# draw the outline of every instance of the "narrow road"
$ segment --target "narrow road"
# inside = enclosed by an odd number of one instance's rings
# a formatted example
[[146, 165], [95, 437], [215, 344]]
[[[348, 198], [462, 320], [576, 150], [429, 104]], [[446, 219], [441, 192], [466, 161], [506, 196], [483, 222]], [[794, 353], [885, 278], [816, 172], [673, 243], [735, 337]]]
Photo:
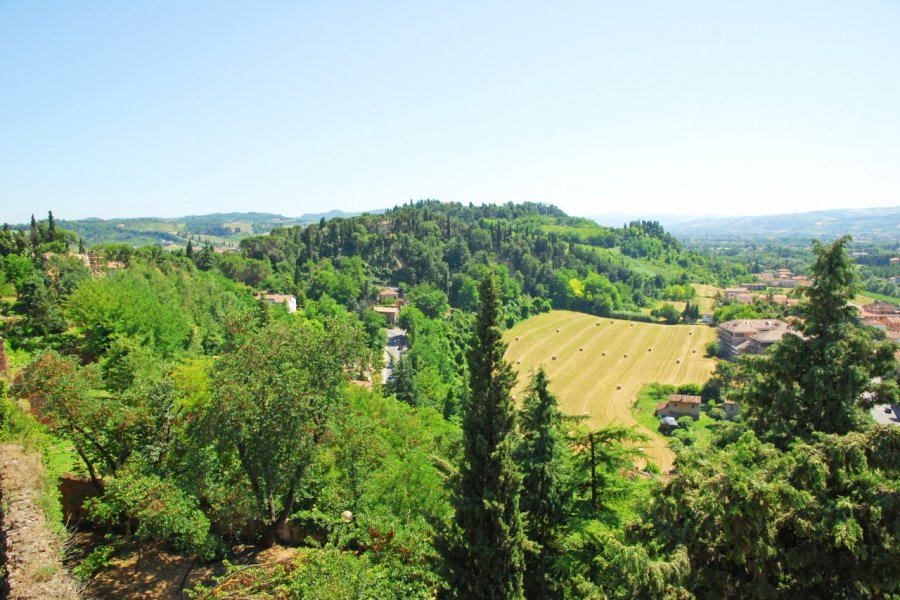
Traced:
[[402, 353], [405, 353], [408, 348], [408, 342], [405, 329], [397, 327], [387, 328], [387, 344], [384, 353], [384, 367], [382, 370], [382, 383], [387, 383], [393, 371], [393, 366], [399, 359]]

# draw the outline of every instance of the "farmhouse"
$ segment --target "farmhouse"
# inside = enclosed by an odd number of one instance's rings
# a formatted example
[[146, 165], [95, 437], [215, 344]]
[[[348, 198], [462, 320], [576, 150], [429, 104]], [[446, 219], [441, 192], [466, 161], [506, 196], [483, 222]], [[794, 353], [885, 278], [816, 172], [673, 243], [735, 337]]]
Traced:
[[700, 396], [674, 394], [669, 396], [668, 401], [664, 403], [659, 403], [656, 408], [655, 415], [659, 417], [673, 417], [690, 416], [696, 419], [700, 418], [700, 410], [702, 401]]
[[754, 320], [733, 320], [719, 325], [717, 332], [721, 355], [728, 360], [745, 353], [758, 354], [765, 352], [770, 346], [781, 339], [788, 331], [788, 323], [775, 319], [758, 319]]
[[383, 304], [395, 303], [399, 301], [401, 296], [398, 288], [394, 287], [385, 287], [379, 290], [377, 299], [378, 303]]
[[264, 300], [270, 304], [270, 305], [283, 304], [289, 313], [295, 313], [297, 309], [297, 304], [296, 297], [292, 295], [276, 294], [271, 294], [265, 291], [256, 296], [260, 299]]
[[399, 317], [400, 307], [396, 305], [392, 306], [375, 306], [371, 309], [375, 312], [384, 315], [387, 319], [390, 325], [396, 325]]

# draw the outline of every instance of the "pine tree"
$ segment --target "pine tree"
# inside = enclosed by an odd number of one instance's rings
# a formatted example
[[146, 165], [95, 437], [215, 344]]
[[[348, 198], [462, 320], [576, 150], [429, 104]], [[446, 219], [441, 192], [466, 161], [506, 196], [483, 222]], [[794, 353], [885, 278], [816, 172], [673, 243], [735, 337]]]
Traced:
[[522, 440], [517, 452], [518, 461], [523, 475], [523, 483], [520, 508], [527, 517], [526, 533], [529, 540], [538, 545], [537, 552], [526, 553], [526, 569], [524, 577], [525, 597], [531, 599], [546, 599], [560, 597], [559, 591], [552, 588], [548, 570], [553, 558], [559, 551], [554, 547], [565, 519], [565, 502], [566, 490], [564, 478], [568, 470], [566, 445], [561, 431], [562, 415], [558, 408], [557, 398], [548, 391], [549, 379], [542, 367], [533, 376], [528, 394], [524, 400], [520, 417]]
[[443, 549], [452, 597], [470, 600], [522, 598], [525, 536], [519, 505], [521, 477], [513, 459], [513, 451], [516, 440], [515, 411], [510, 392], [515, 382], [515, 374], [504, 358], [506, 346], [501, 340], [500, 319], [500, 301], [493, 275], [489, 272], [480, 284], [481, 305], [467, 357], [470, 375], [469, 393], [464, 405], [462, 418], [464, 455], [460, 471], [459, 485], [455, 498], [455, 530]]
[[192, 260], [194, 255], [193, 246], [192, 242], [189, 238], [187, 245], [186, 246], [185, 253], [186, 257]]

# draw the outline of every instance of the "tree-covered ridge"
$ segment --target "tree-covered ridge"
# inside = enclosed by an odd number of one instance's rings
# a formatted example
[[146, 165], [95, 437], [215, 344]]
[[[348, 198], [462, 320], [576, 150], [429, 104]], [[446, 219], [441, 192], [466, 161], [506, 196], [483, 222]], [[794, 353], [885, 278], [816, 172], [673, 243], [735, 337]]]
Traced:
[[268, 236], [244, 239], [240, 245], [247, 258], [267, 261], [273, 271], [287, 275], [280, 283], [285, 290], [314, 272], [325, 258], [336, 265], [348, 257], [360, 257], [377, 280], [408, 286], [427, 282], [448, 294], [452, 306], [472, 310], [472, 294], [486, 264], [499, 266], [504, 302], [520, 302], [525, 312], [532, 299], [551, 299], [554, 308], [569, 308], [605, 315], [617, 310], [634, 311], [664, 296], [667, 286], [696, 281], [713, 282], [732, 274], [724, 266], [687, 251], [656, 222], [634, 222], [622, 228], [606, 228], [586, 219], [569, 217], [553, 206], [533, 203], [477, 206], [433, 201], [422, 201], [394, 208], [380, 215], [367, 215], [346, 219], [334, 219], [303, 227], [277, 228]]

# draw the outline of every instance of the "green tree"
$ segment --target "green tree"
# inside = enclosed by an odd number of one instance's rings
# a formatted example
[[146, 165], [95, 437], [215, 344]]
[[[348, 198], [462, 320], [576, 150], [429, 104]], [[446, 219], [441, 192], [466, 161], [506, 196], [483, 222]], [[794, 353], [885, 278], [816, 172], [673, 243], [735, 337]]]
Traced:
[[516, 376], [504, 357], [506, 346], [502, 341], [499, 324], [500, 302], [494, 278], [489, 272], [480, 285], [480, 308], [467, 357], [470, 376], [469, 393], [464, 406], [462, 422], [464, 455], [460, 471], [459, 487], [454, 500], [456, 530], [445, 549], [448, 577], [454, 597], [472, 599], [514, 599], [522, 597], [525, 535], [519, 504], [521, 476], [512, 457], [516, 438], [515, 410], [510, 392]]
[[522, 472], [523, 482], [520, 508], [527, 518], [526, 535], [537, 546], [525, 553], [526, 565], [524, 580], [525, 597], [531, 599], [545, 599], [560, 597], [559, 588], [553, 585], [554, 578], [549, 570], [554, 558], [561, 552], [558, 546], [560, 532], [566, 520], [566, 478], [569, 466], [567, 459], [568, 450], [561, 430], [562, 420], [556, 397], [548, 391], [549, 380], [543, 367], [534, 374], [520, 414], [522, 441], [517, 450], [517, 458]]
[[399, 400], [409, 405], [414, 407], [418, 405], [418, 393], [416, 381], [416, 372], [411, 360], [405, 354], [397, 360], [390, 377], [387, 382], [387, 391], [395, 396]]
[[[785, 453], [748, 432], [720, 450], [699, 449], [679, 455], [679, 473], [647, 509], [648, 527], [660, 537], [655, 541], [641, 539], [644, 548], [661, 550], [673, 558], [687, 555], [691, 574], [682, 581], [689, 592], [700, 598], [857, 598], [892, 597], [900, 588], [896, 567], [899, 557], [896, 539], [900, 507], [900, 470], [897, 466], [900, 432], [895, 427], [879, 426], [858, 434], [820, 436], [812, 443], [798, 443]], [[611, 560], [612, 567], [647, 570], [622, 558], [629, 553], [619, 551]], [[642, 596], [640, 588], [630, 591], [636, 598]]]
[[264, 544], [274, 544], [276, 531], [286, 522], [304, 488], [308, 468], [326, 431], [329, 418], [345, 405], [341, 389], [346, 379], [346, 367], [360, 355], [358, 332], [341, 322], [330, 322], [325, 326], [309, 321], [275, 321], [265, 328], [248, 336], [240, 346], [217, 361], [212, 372], [212, 398], [205, 417], [220, 454], [236, 456], [252, 491], [256, 504], [256, 516], [265, 523]]
[[681, 319], [681, 314], [675, 306], [666, 302], [663, 306], [658, 309], [651, 310], [651, 316], [664, 320], [668, 324], [677, 324]]
[[447, 295], [442, 291], [429, 284], [425, 283], [414, 286], [407, 292], [407, 297], [411, 305], [419, 309], [427, 318], [440, 318], [444, 316], [449, 307]]
[[123, 413], [121, 408], [109, 399], [92, 393], [93, 388], [99, 380], [96, 370], [82, 368], [75, 357], [62, 356], [54, 351], [47, 351], [36, 355], [17, 375], [11, 389], [13, 395], [28, 401], [32, 409], [49, 427], [52, 432], [70, 439], [75, 451], [82, 460], [93, 483], [98, 490], [102, 490], [101, 476], [105, 473], [113, 473], [122, 462], [122, 453], [115, 447], [118, 439], [114, 428], [109, 427], [114, 415]]

